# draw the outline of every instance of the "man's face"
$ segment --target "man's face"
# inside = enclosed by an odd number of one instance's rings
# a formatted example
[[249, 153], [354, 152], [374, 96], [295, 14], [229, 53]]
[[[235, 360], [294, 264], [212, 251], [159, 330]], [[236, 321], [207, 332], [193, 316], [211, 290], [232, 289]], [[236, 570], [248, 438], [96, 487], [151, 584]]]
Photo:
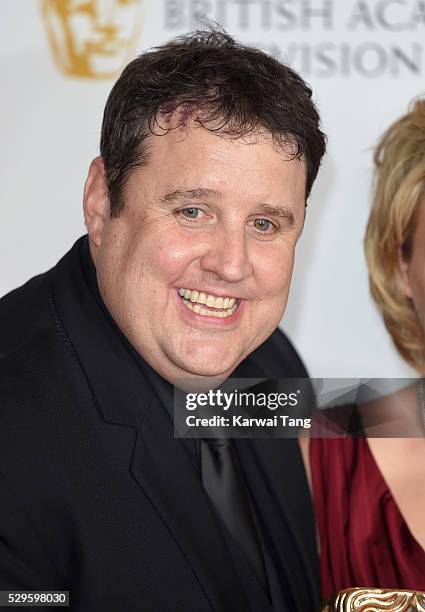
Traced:
[[113, 75], [121, 70], [138, 38], [141, 26], [141, 13], [143, 0], [44, 0], [43, 10], [50, 40], [56, 58], [62, 70], [73, 75], [100, 77]]
[[289, 155], [274, 148], [270, 138], [257, 143], [225, 139], [190, 123], [188, 130], [173, 130], [164, 136], [152, 136], [148, 165], [133, 171], [124, 190], [125, 207], [118, 219], [111, 219], [105, 215], [97, 246], [91, 245], [96, 265], [100, 290], [108, 310], [131, 344], [153, 368], [169, 381], [190, 377], [227, 377], [244, 358], [269, 337], [281, 320], [286, 305], [292, 272], [295, 246], [303, 225], [305, 202], [305, 167], [299, 160], [289, 160]]

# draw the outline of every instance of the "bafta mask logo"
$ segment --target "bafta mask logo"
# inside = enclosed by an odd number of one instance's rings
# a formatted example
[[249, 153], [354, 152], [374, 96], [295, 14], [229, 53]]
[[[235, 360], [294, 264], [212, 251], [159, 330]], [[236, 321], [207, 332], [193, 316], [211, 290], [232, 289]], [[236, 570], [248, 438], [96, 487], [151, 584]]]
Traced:
[[51, 49], [55, 60], [60, 70], [67, 75], [92, 78], [110, 78], [116, 76], [122, 69], [136, 48], [142, 25], [143, 0], [42, 0], [42, 13]]

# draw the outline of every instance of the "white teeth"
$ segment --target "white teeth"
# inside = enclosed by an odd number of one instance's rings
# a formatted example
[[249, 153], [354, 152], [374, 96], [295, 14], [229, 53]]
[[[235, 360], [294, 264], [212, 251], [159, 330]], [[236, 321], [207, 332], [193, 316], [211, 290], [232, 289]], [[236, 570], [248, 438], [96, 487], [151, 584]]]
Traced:
[[204, 308], [199, 304], [194, 304], [191, 302], [184, 299], [183, 302], [185, 306], [194, 312], [203, 316], [210, 317], [221, 318], [225, 318], [231, 316], [236, 310], [237, 306], [235, 304], [233, 307], [226, 310], [219, 310], [215, 311]]
[[[219, 297], [194, 290], [182, 288], [179, 288], [178, 293], [183, 299], [183, 303], [192, 311], [203, 316], [211, 317], [224, 318], [232, 315], [237, 310], [236, 298], [224, 297]], [[202, 307], [203, 303], [210, 308], [209, 309]], [[212, 308], [216, 310], [209, 310]]]

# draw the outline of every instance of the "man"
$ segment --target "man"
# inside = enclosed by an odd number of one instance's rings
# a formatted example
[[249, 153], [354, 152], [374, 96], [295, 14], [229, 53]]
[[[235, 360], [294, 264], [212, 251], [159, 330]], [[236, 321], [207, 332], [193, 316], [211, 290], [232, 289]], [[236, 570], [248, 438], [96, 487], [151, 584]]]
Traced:
[[305, 205], [325, 148], [309, 88], [292, 70], [257, 50], [237, 44], [226, 34], [213, 31], [188, 35], [141, 56], [128, 65], [114, 87], [107, 102], [102, 129], [101, 154], [90, 166], [84, 193], [84, 214], [88, 232], [51, 271], [34, 279], [0, 301], [1, 339], [0, 358], [0, 589], [69, 589], [72, 611], [170, 611], [313, 610], [319, 603], [317, 566], [312, 509], [296, 440], [241, 440], [215, 445], [207, 441], [173, 439], [172, 385], [184, 379], [221, 381], [230, 376], [306, 377], [306, 373], [293, 348], [277, 328], [287, 303], [295, 246], [304, 224]]

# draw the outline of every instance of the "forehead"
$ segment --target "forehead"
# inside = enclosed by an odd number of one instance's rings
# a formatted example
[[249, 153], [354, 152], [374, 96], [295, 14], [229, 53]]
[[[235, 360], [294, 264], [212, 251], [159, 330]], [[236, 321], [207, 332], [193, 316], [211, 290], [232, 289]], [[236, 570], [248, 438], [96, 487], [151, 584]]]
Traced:
[[[162, 136], [150, 136], [146, 163], [132, 171], [124, 188], [128, 214], [137, 214], [147, 210], [143, 202], [163, 208], [163, 203], [167, 202], [166, 207], [195, 203], [212, 205], [223, 211], [235, 221], [240, 215], [247, 216], [262, 210], [282, 209], [288, 213], [299, 227], [304, 222], [306, 181], [305, 163], [301, 160], [291, 158], [288, 153], [275, 148], [271, 137], [264, 139], [237, 140], [223, 137], [197, 126], [188, 129], [173, 130]], [[168, 202], [167, 195], [180, 193], [179, 201]], [[184, 197], [189, 192], [190, 197]]]
[[415, 226], [414, 231], [414, 239], [415, 243], [418, 241], [423, 242], [425, 239], [425, 185], [424, 187], [418, 201], [414, 217]]
[[60, 11], [70, 13], [78, 12], [96, 9], [98, 5], [104, 4], [106, 9], [108, 4], [118, 8], [139, 4], [144, 0], [53, 0], [53, 5]]
[[233, 138], [203, 128], [192, 121], [177, 128], [172, 129], [162, 135], [149, 136], [149, 151], [148, 168], [161, 168], [166, 171], [159, 178], [166, 179], [168, 169], [175, 178], [175, 173], [181, 177], [186, 176], [188, 181], [203, 178], [211, 182], [219, 182], [225, 180], [226, 184], [234, 184], [241, 180], [249, 184], [269, 181], [274, 184], [280, 178], [286, 183], [296, 180], [305, 181], [305, 165], [303, 160], [294, 159], [294, 150], [277, 148], [270, 133], [258, 132], [243, 138]]

